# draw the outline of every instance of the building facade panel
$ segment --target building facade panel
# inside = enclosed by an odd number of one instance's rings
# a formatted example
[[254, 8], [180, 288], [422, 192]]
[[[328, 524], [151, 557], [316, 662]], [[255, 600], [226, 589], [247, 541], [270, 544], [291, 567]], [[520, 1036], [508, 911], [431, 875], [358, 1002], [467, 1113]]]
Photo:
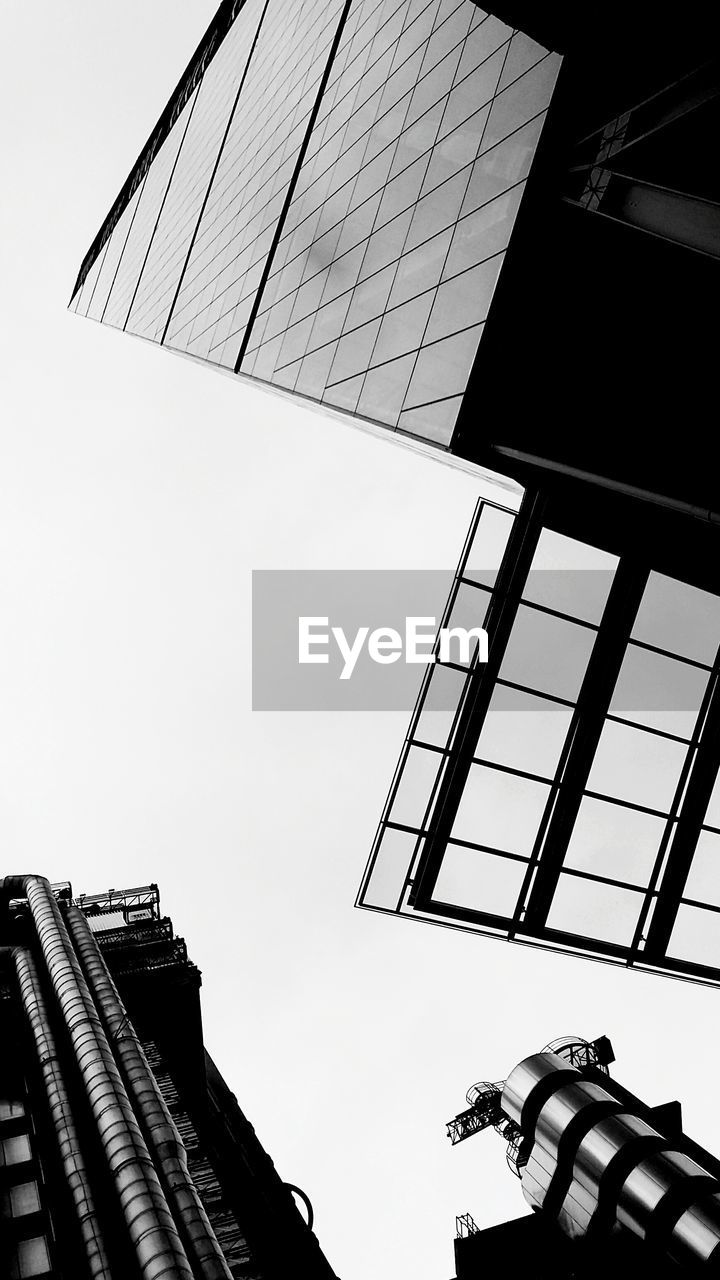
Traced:
[[303, 4], [298, 1], [290, 5], [271, 4], [264, 19], [183, 282], [167, 336], [167, 344], [207, 358], [226, 367], [234, 368], [298, 155], [303, 142], [325, 64], [343, 10], [340, 2]]
[[141, 184], [113, 226], [72, 305], [82, 313], [196, 356], [446, 447], [450, 442], [561, 59], [467, 0], [291, 0], [245, 0], [187, 92], [182, 85], [167, 135], [135, 169]]
[[[337, 81], [327, 84], [328, 109], [319, 116], [243, 368], [329, 403], [445, 444], [449, 441], [527, 174], [525, 120], [545, 112], [559, 61], [497, 20], [468, 5], [447, 0], [429, 5], [410, 2], [403, 5], [366, 5], [370, 16], [358, 24]], [[519, 114], [513, 124], [520, 135], [510, 157], [476, 158], [497, 145], [514, 106]], [[464, 203], [471, 214], [484, 191], [498, 202], [471, 230], [458, 222]], [[511, 75], [525, 79], [525, 95], [507, 96], [507, 62]], [[502, 204], [496, 199], [504, 184], [516, 189]], [[528, 80], [536, 64], [544, 66], [547, 76]], [[483, 139], [492, 118], [498, 120], [485, 148]], [[489, 260], [483, 270], [468, 276], [468, 268]]]
[[[86, 309], [83, 313], [90, 318], [104, 322], [107, 305], [119, 269], [125, 246], [137, 213], [145, 179], [142, 179], [115, 225], [101, 254], [102, 264], [92, 290], [83, 289], [83, 305]], [[85, 282], [88, 283], [92, 274], [92, 267]]]
[[142, 275], [128, 324], [130, 331], [155, 341], [161, 341], [171, 317], [171, 308], [183, 280], [187, 258], [209, 190], [215, 168], [265, 7], [265, 0], [247, 0], [205, 73], [199, 86], [188, 129], [183, 141], [168, 198], [159, 214], [157, 229]]
[[151, 248], [159, 218], [168, 199], [176, 164], [188, 124], [191, 119], [198, 90], [196, 89], [184, 107], [149, 168], [139, 196], [137, 211], [124, 242], [120, 259], [104, 309], [103, 322], [118, 328], [127, 328], [132, 306], [143, 275], [148, 253]]

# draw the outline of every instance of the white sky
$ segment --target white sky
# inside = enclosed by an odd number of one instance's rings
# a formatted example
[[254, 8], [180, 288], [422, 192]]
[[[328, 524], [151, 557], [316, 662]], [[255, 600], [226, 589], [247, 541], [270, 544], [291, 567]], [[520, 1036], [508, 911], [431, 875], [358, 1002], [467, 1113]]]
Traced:
[[681, 1096], [690, 1134], [719, 1149], [718, 1108], [703, 1116], [696, 1076], [718, 1049], [717, 995], [712, 991], [356, 911], [352, 905], [409, 716], [401, 714], [252, 714], [250, 707], [250, 576], [252, 568], [451, 568], [456, 562], [481, 483], [462, 473], [69, 314], [65, 309], [79, 263], [215, 8], [215, 1], [65, 0], [64, 4], [10, 0], [4, 9], [2, 262], [3, 394], [0, 494], [2, 625], [0, 632], [0, 827], [3, 873], [36, 871], [89, 892], [157, 880], [165, 907], [203, 971], [206, 1042], [284, 1178], [303, 1185], [314, 1202], [319, 1240], [342, 1280], [448, 1280], [456, 1213], [470, 1211], [482, 1225], [524, 1212], [520, 1186], [505, 1169], [502, 1141], [490, 1133], [452, 1151], [443, 1131], [473, 1080], [503, 1078], [518, 1060], [561, 1033], [612, 1035], [621, 1079], [652, 1102]]

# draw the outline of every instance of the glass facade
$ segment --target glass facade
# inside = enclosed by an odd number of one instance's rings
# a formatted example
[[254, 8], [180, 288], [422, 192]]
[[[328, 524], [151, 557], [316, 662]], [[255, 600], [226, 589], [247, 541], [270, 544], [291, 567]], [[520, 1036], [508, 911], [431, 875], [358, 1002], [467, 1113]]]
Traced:
[[464, 0], [245, 0], [194, 85], [186, 86], [163, 137], [137, 166], [136, 175], [83, 265], [71, 306], [79, 313], [439, 445], [449, 444], [559, 69], [560, 58]]
[[429, 666], [358, 899], [359, 905], [427, 919], [718, 984], [720, 978], [720, 598], [599, 548], [588, 546], [546, 528], [528, 497], [518, 515], [485, 501], [477, 513], [442, 624], [486, 626], [489, 638], [489, 663], [439, 663]]

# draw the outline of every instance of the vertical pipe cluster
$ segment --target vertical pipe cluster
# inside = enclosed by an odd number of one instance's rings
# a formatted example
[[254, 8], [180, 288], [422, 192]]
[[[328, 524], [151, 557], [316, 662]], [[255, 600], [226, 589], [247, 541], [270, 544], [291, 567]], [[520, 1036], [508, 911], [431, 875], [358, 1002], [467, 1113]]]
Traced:
[[67, 924], [78, 957], [121, 1069], [128, 1092], [157, 1166], [175, 1220], [182, 1226], [188, 1256], [199, 1280], [232, 1280], [232, 1274], [216, 1238], [188, 1169], [185, 1148], [93, 934], [83, 913], [74, 905], [67, 913]]
[[0, 948], [0, 952], [11, 954], [18, 982], [21, 1000], [35, 1047], [51, 1120], [56, 1135], [63, 1170], [73, 1202], [91, 1280], [112, 1280], [112, 1274], [93, 1198], [89, 1176], [82, 1152], [62, 1069], [59, 1060], [35, 963], [29, 951], [24, 947]]
[[[190, 1189], [182, 1145], [164, 1105], [159, 1105], [147, 1061], [123, 1049], [123, 1061], [129, 1085], [178, 1216], [188, 1214], [193, 1229], [186, 1230], [197, 1269], [190, 1263], [94, 1001], [48, 881], [37, 875], [0, 880], [0, 895], [27, 899], [53, 992], [73, 1046], [75, 1058], [115, 1189], [142, 1280], [227, 1280], [230, 1274], [201, 1205], [197, 1207]], [[73, 1123], [65, 1091], [51, 1061], [55, 1047], [48, 1037], [47, 1018], [33, 970], [23, 954], [17, 959], [23, 1001], [35, 1038], [53, 1118], [80, 1221], [92, 1280], [111, 1280]], [[92, 968], [98, 999], [109, 1002], [104, 1016], [113, 1036], [118, 1032], [111, 990], [102, 982], [103, 963], [89, 929], [90, 945], [76, 919], [74, 929], [82, 942], [85, 959]]]

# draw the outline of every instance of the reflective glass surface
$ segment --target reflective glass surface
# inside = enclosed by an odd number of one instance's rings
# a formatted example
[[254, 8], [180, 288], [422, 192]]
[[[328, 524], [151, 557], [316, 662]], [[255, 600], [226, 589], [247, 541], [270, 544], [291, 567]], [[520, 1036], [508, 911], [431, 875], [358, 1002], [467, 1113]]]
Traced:
[[71, 306], [99, 320], [446, 447], [449, 443], [502, 264], [561, 60], [467, 0], [271, 0], [247, 0], [149, 157], [134, 193], [105, 238]]

